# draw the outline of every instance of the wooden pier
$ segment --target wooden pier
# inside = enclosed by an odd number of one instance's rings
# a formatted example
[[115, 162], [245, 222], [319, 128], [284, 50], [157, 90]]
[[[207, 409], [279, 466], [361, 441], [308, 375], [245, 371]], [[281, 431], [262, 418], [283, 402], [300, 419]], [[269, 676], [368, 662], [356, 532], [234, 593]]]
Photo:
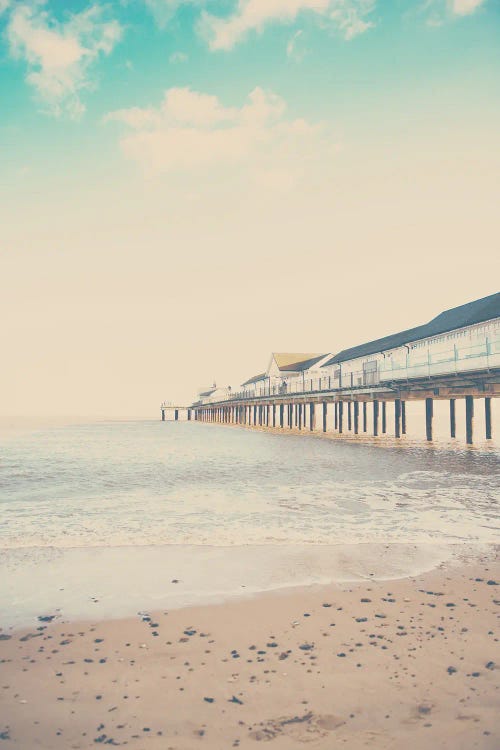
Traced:
[[[481, 401], [485, 417], [485, 439], [492, 440], [491, 400], [500, 396], [500, 369], [487, 372], [470, 373], [466, 376], [437, 376], [411, 382], [392, 384], [381, 384], [375, 387], [348, 388], [243, 398], [237, 396], [229, 400], [189, 407], [162, 407], [162, 419], [167, 408], [174, 409], [175, 419], [179, 419], [179, 409], [187, 409], [188, 420], [224, 424], [238, 424], [250, 427], [288, 429], [316, 431], [319, 424], [323, 433], [328, 431], [328, 417], [333, 412], [333, 431], [339, 435], [349, 433], [356, 435], [369, 433], [368, 408], [371, 403], [372, 422], [370, 431], [373, 436], [391, 434], [398, 439], [407, 433], [406, 402], [425, 401], [425, 434], [428, 442], [434, 439], [434, 401], [439, 400], [449, 400], [449, 429], [451, 438], [456, 438], [456, 402], [460, 399], [465, 400], [465, 436], [467, 444], [472, 444], [474, 436], [474, 415], [476, 403]], [[393, 427], [389, 426], [387, 404], [393, 405]]]

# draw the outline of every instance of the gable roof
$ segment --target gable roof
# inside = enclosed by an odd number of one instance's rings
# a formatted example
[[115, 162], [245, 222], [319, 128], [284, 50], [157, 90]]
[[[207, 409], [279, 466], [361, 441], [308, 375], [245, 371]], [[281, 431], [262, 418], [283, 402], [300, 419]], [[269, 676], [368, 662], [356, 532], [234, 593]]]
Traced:
[[213, 388], [209, 390], [201, 393], [199, 393], [199, 397], [207, 397], [211, 395], [215, 392], [216, 388]]
[[298, 353], [299, 354], [287, 353], [273, 353], [273, 357], [280, 371], [291, 372], [300, 372], [308, 368], [326, 356], [326, 354]]
[[455, 308], [450, 309], [441, 313], [426, 324], [384, 337], [380, 339], [347, 349], [342, 351], [324, 363], [323, 367], [333, 364], [377, 353], [401, 346], [410, 342], [445, 333], [449, 331], [490, 320], [500, 316], [500, 292], [481, 299], [470, 302]]
[[264, 379], [266, 377], [266, 373], [261, 373], [261, 374], [254, 376], [240, 385], [243, 387], [252, 384]]

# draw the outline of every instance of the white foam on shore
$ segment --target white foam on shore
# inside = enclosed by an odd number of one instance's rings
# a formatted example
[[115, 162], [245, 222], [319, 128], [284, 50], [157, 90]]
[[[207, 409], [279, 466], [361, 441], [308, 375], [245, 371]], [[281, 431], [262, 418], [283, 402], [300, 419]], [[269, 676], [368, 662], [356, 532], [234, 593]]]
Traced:
[[4, 550], [0, 552], [0, 566], [5, 576], [0, 592], [0, 627], [7, 628], [35, 625], [38, 616], [53, 615], [70, 620], [88, 619], [97, 620], [125, 617], [144, 610], [173, 609], [196, 605], [215, 603], [268, 591], [314, 584], [344, 583], [362, 580], [390, 580], [417, 575], [433, 569], [445, 562], [451, 563], [466, 555], [485, 555], [488, 545], [412, 544], [373, 544], [369, 543], [308, 546], [291, 545], [271, 546], [210, 547], [174, 545], [142, 547], [56, 549], [52, 548], [33, 548], [29, 550]]

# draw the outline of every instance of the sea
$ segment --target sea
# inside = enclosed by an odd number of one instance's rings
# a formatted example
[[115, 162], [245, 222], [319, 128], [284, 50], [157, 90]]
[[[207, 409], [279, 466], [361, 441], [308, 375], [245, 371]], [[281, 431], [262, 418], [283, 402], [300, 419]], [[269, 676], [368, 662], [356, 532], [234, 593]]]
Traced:
[[419, 574], [442, 564], [489, 553], [499, 541], [498, 500], [500, 459], [497, 444], [484, 442], [472, 448], [447, 442], [427, 444], [423, 440], [326, 439], [314, 434], [299, 435], [199, 423], [113, 420], [37, 426], [23, 425], [0, 430], [0, 628], [31, 626], [41, 617], [97, 619], [126, 617], [140, 612], [212, 603], [310, 584], [345, 583], [371, 579], [391, 579]]

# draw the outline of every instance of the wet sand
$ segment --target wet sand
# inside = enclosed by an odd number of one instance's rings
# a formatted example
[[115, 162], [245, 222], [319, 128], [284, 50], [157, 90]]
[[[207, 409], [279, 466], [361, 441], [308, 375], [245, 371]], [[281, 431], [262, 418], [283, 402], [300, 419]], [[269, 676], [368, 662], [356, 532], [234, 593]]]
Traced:
[[[497, 617], [500, 594], [500, 564], [491, 557], [462, 566], [446, 566], [414, 578], [292, 590], [219, 605], [139, 614], [132, 619], [92, 622], [39, 621], [32, 629], [0, 631], [0, 748], [80, 749], [106, 745], [148, 750], [218, 750], [224, 748], [257, 748], [263, 743], [276, 750], [299, 748], [412, 748], [492, 749], [499, 747], [500, 681]], [[54, 612], [42, 612], [39, 617], [51, 618]]]

